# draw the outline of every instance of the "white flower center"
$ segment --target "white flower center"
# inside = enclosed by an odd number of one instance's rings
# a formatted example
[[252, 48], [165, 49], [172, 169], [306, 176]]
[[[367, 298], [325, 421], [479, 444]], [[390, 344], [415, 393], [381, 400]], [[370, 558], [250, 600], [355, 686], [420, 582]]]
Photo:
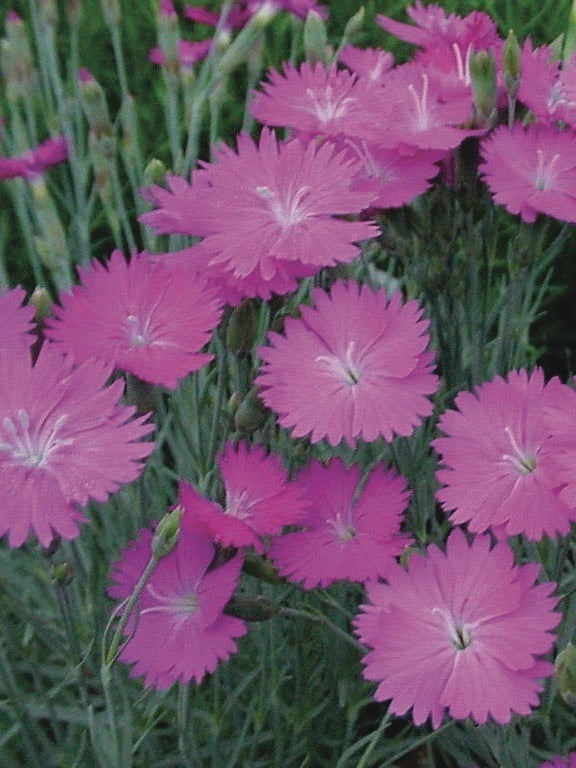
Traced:
[[281, 227], [286, 229], [303, 221], [309, 214], [303, 202], [310, 191], [310, 186], [304, 186], [286, 195], [282, 200], [267, 186], [260, 186], [256, 188], [257, 195], [266, 201], [267, 205], [275, 220]]
[[240, 520], [244, 520], [251, 516], [251, 503], [249, 502], [247, 492], [243, 491], [238, 494], [234, 494], [227, 491], [226, 496], [226, 503], [225, 514]]
[[197, 611], [199, 604], [199, 598], [197, 592], [191, 589], [178, 594], [164, 594], [156, 590], [152, 585], [148, 584], [146, 590], [159, 604], [140, 611], [142, 616], [147, 614], [162, 613], [170, 614], [176, 623], [175, 629], [185, 622], [188, 617], [192, 615]]
[[538, 450], [534, 451], [527, 451], [521, 448], [516, 439], [510, 427], [506, 426], [504, 431], [510, 443], [512, 449], [511, 453], [506, 453], [501, 455], [501, 461], [511, 465], [519, 475], [523, 475], [531, 473], [537, 467], [537, 456]]
[[31, 425], [28, 413], [25, 409], [19, 409], [14, 416], [4, 416], [0, 430], [0, 452], [4, 453], [16, 463], [28, 467], [44, 467], [48, 462], [50, 454], [62, 446], [70, 446], [74, 439], [58, 437], [58, 433], [68, 419], [68, 414], [63, 414], [52, 421], [47, 420], [38, 427]]
[[335, 518], [332, 518], [327, 521], [334, 531], [339, 540], [344, 543], [351, 540], [356, 537], [356, 531], [349, 514], [344, 514], [340, 513], [337, 513]]
[[432, 609], [432, 614], [439, 614], [443, 619], [450, 642], [456, 650], [464, 650], [472, 644], [474, 637], [473, 631], [476, 625], [456, 619], [450, 611], [443, 608], [436, 607]]
[[354, 355], [356, 345], [356, 341], [352, 341], [347, 344], [346, 350], [343, 356], [333, 355], [323, 355], [315, 357], [315, 361], [324, 365], [332, 374], [341, 379], [347, 384], [352, 387], [358, 383], [362, 376], [362, 372], [358, 363]]
[[534, 187], [539, 190], [544, 190], [549, 189], [553, 185], [557, 175], [557, 172], [555, 168], [557, 162], [560, 157], [559, 153], [554, 154], [550, 160], [546, 159], [542, 150], [538, 149], [536, 152], [538, 160], [534, 181]]
[[413, 99], [415, 106], [416, 126], [418, 130], [424, 131], [431, 127], [430, 122], [430, 110], [428, 104], [429, 79], [427, 74], [422, 74], [422, 93], [418, 94], [415, 87], [411, 82], [407, 87]]
[[310, 100], [313, 114], [318, 118], [319, 122], [323, 124], [335, 119], [343, 117], [348, 110], [348, 106], [354, 100], [343, 96], [335, 96], [333, 87], [329, 85], [322, 91], [315, 91], [311, 88], [306, 89], [306, 94]]
[[149, 346], [152, 340], [150, 325], [150, 317], [143, 321], [134, 315], [128, 315], [126, 318], [126, 333], [130, 346], [139, 348]]

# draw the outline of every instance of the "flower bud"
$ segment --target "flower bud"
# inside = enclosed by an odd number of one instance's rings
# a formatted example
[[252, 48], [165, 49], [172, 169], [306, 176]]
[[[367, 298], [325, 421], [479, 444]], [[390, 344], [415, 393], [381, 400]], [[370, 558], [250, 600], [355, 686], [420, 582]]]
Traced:
[[237, 429], [244, 433], [250, 433], [254, 432], [262, 426], [267, 418], [268, 412], [258, 395], [258, 390], [254, 387], [240, 404], [235, 414], [235, 424]]
[[491, 51], [479, 51], [470, 58], [470, 71], [474, 96], [474, 110], [476, 123], [483, 126], [490, 126], [494, 121], [496, 114], [497, 90], [496, 65], [494, 56]]
[[35, 307], [35, 320], [38, 322], [42, 322], [52, 314], [52, 301], [49, 293], [44, 286], [36, 286], [32, 294], [31, 295], [28, 303]]
[[101, 5], [103, 14], [106, 24], [110, 27], [117, 27], [120, 25], [121, 17], [121, 10], [119, 0], [101, 0]]
[[521, 74], [521, 50], [517, 39], [513, 31], [514, 30], [510, 30], [503, 48], [503, 78], [506, 91], [510, 98], [516, 98], [520, 86]]
[[67, 562], [54, 564], [50, 570], [50, 579], [52, 584], [63, 587], [68, 585], [73, 581], [74, 573], [72, 566]]
[[318, 13], [313, 10], [309, 10], [304, 25], [304, 47], [306, 60], [311, 63], [321, 62], [328, 65], [332, 52], [328, 45], [327, 31], [324, 22]]
[[241, 594], [235, 596], [229, 601], [224, 610], [226, 614], [248, 621], [264, 621], [273, 618], [278, 612], [278, 607], [272, 599], [264, 595], [249, 595]]
[[104, 134], [111, 135], [113, 131], [106, 100], [104, 92], [101, 86], [87, 69], [81, 68], [78, 73], [78, 77], [80, 85], [81, 101], [85, 116], [92, 131], [98, 137]]
[[576, 648], [569, 642], [566, 647], [559, 653], [555, 661], [555, 665], [556, 679], [559, 693], [564, 701], [571, 706], [576, 706]]
[[229, 318], [226, 331], [226, 347], [230, 353], [238, 355], [244, 355], [249, 352], [254, 344], [257, 332], [256, 311], [253, 299], [247, 298], [234, 308]]
[[361, 6], [359, 10], [349, 19], [345, 26], [341, 47], [354, 38], [362, 29], [366, 15], [364, 6]]
[[182, 507], [178, 506], [165, 514], [156, 527], [151, 545], [154, 556], [158, 560], [172, 552], [178, 542], [180, 530], [180, 524], [183, 511]]
[[568, 24], [564, 36], [563, 48], [562, 53], [562, 57], [565, 62], [569, 61], [572, 55], [576, 50], [576, 0], [573, 0], [568, 19]]
[[152, 158], [144, 169], [143, 178], [143, 184], [145, 188], [152, 185], [165, 186], [165, 182], [167, 171], [166, 167], [163, 162], [156, 158]]

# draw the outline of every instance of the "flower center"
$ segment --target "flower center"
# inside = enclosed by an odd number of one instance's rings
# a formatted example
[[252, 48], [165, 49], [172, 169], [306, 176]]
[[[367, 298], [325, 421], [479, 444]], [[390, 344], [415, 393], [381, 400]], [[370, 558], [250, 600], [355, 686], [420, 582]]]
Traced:
[[461, 624], [454, 622], [452, 629], [450, 638], [453, 645], [457, 650], [463, 650], [471, 645], [473, 638], [470, 627], [465, 624]]
[[332, 355], [323, 355], [315, 357], [315, 361], [325, 365], [332, 374], [341, 379], [347, 384], [352, 387], [360, 382], [362, 374], [359, 364], [354, 358], [354, 352], [356, 345], [356, 341], [352, 341], [348, 343], [344, 356]]
[[38, 429], [31, 426], [29, 415], [25, 409], [19, 409], [15, 416], [4, 416], [0, 432], [0, 451], [8, 455], [15, 463], [28, 467], [44, 467], [48, 462], [50, 454], [62, 446], [70, 446], [74, 441], [70, 438], [59, 438], [58, 433], [68, 418], [68, 414], [62, 414], [52, 422], [45, 422]]
[[152, 340], [149, 318], [142, 322], [136, 315], [128, 315], [126, 318], [126, 332], [130, 346], [138, 348], [149, 346]]
[[166, 613], [171, 614], [176, 623], [176, 630], [190, 616], [196, 612], [199, 606], [199, 598], [197, 592], [191, 589], [178, 594], [164, 594], [156, 590], [152, 585], [148, 584], [146, 590], [158, 604], [145, 609], [141, 611], [141, 615], [157, 613]]
[[315, 91], [311, 88], [306, 89], [306, 93], [311, 103], [313, 112], [317, 117], [320, 123], [324, 124], [330, 121], [344, 116], [348, 110], [348, 106], [352, 99], [340, 96], [336, 97], [332, 86], [328, 85], [323, 91]]
[[247, 492], [243, 491], [237, 494], [226, 492], [226, 507], [224, 511], [225, 514], [243, 521], [251, 516], [251, 505], [247, 497]]
[[511, 465], [518, 474], [523, 475], [531, 473], [537, 467], [537, 455], [538, 451], [531, 452], [523, 450], [519, 445], [510, 427], [506, 426], [504, 430], [512, 449], [512, 453], [506, 453], [501, 455], [501, 461]]
[[466, 49], [465, 59], [463, 58], [461, 48], [457, 42], [452, 43], [452, 47], [456, 60], [458, 79], [467, 86], [471, 85], [470, 66], [470, 62], [472, 51], [472, 45], [470, 42]]
[[560, 156], [558, 153], [554, 154], [550, 160], [546, 159], [543, 151], [539, 149], [536, 151], [538, 162], [534, 182], [534, 187], [537, 189], [542, 191], [550, 188], [553, 184], [556, 178], [557, 174], [555, 167]]
[[259, 186], [255, 189], [259, 197], [267, 201], [268, 207], [272, 213], [275, 220], [281, 227], [288, 228], [303, 221], [309, 215], [304, 204], [303, 206], [303, 201], [310, 191], [310, 186], [304, 186], [295, 191], [286, 195], [284, 199], [279, 199], [269, 187], [265, 186]]
[[332, 518], [327, 521], [332, 527], [336, 535], [341, 542], [348, 542], [356, 537], [356, 531], [354, 526], [348, 515], [338, 512], [335, 518]]
[[408, 90], [413, 98], [416, 110], [416, 125], [418, 130], [427, 130], [430, 126], [430, 113], [428, 105], [429, 79], [427, 74], [422, 74], [422, 82], [423, 82], [421, 95], [417, 93], [415, 86], [411, 82], [408, 86]]

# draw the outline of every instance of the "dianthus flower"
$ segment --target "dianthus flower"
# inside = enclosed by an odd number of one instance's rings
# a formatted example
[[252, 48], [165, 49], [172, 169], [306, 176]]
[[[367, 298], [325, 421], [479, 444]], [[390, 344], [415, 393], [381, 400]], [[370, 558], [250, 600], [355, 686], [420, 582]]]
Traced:
[[[130, 674], [134, 677], [144, 675], [146, 685], [162, 690], [178, 681], [186, 685], [192, 678], [199, 684], [206, 674], [214, 671], [220, 660], [225, 660], [236, 651], [236, 639], [248, 631], [244, 622], [222, 612], [238, 584], [242, 560], [240, 555], [215, 568], [210, 568], [216, 552], [213, 543], [190, 528], [184, 515], [181, 522], [179, 538], [175, 548], [159, 561], [145, 585], [136, 613], [127, 624], [126, 633], [129, 637], [120, 654], [121, 661], [134, 666]], [[131, 595], [151, 556], [152, 533], [144, 528], [134, 543], [123, 551], [112, 572], [113, 585], [108, 593], [117, 600], [123, 600]]]
[[21, 306], [25, 297], [25, 292], [21, 287], [17, 287], [0, 294], [0, 353], [27, 351], [34, 342], [34, 337], [30, 332], [33, 328], [33, 322], [35, 311], [33, 305]]
[[10, 547], [21, 546], [31, 530], [43, 546], [49, 546], [54, 535], [73, 540], [78, 534], [77, 523], [84, 519], [78, 509], [92, 499], [103, 502], [122, 485], [136, 479], [142, 470], [142, 460], [152, 452], [153, 443], [140, 440], [154, 429], [141, 418], [130, 420], [135, 408], [117, 405], [123, 389], [121, 380], [106, 386], [112, 368], [93, 360], [74, 368], [72, 362], [45, 345], [33, 367], [28, 353], [0, 354], [0, 473], [2, 477], [2, 507], [0, 511], [0, 535], [7, 533]]
[[574, 752], [569, 754], [566, 758], [558, 757], [554, 758], [552, 761], [548, 761], [542, 764], [541, 764], [540, 768], [576, 768], [576, 752]]
[[402, 303], [399, 293], [388, 299], [384, 291], [375, 292], [366, 285], [336, 283], [329, 294], [319, 288], [314, 290], [312, 297], [315, 307], [302, 306], [300, 319], [286, 318], [284, 335], [272, 331], [269, 335], [270, 345], [259, 350], [264, 363], [256, 382], [262, 389], [261, 396], [267, 406], [278, 414], [280, 426], [292, 428], [294, 438], [309, 435], [313, 444], [325, 438], [335, 446], [343, 439], [353, 445], [358, 437], [370, 442], [381, 436], [391, 441], [395, 434], [410, 435], [423, 418], [433, 411], [429, 398], [437, 389], [437, 378], [432, 372], [432, 355], [425, 351], [429, 341], [427, 320], [422, 319], [422, 309], [415, 300]]
[[522, 75], [518, 95], [518, 99], [524, 104], [544, 123], [562, 122], [573, 127], [576, 125], [576, 57], [572, 56], [570, 60], [562, 63], [556, 58], [551, 46], [542, 46], [534, 49], [530, 40], [526, 39], [522, 49], [521, 67]]
[[68, 156], [68, 144], [65, 137], [53, 137], [43, 142], [35, 148], [18, 157], [0, 157], [0, 180], [4, 180], [18, 177], [30, 179], [42, 174], [47, 168], [65, 161]]
[[195, 252], [200, 252], [208, 270], [224, 270], [237, 285], [241, 295], [269, 298], [272, 292], [282, 293], [296, 288], [296, 279], [313, 274], [323, 267], [353, 260], [359, 252], [356, 242], [376, 236], [378, 230], [372, 223], [341, 220], [336, 215], [357, 214], [370, 202], [371, 193], [351, 191], [351, 185], [359, 164], [328, 142], [319, 147], [314, 141], [305, 144], [297, 140], [279, 144], [272, 132], [264, 130], [257, 146], [247, 134], [239, 135], [237, 152], [221, 146], [215, 161], [194, 172], [192, 187], [182, 180], [172, 180], [170, 191], [154, 187], [148, 190], [160, 207], [141, 216], [142, 221], [161, 232], [204, 236], [204, 241], [190, 249], [192, 260]]
[[297, 476], [305, 491], [310, 502], [310, 511], [301, 523], [305, 530], [280, 536], [273, 541], [269, 554], [282, 575], [294, 581], [302, 580], [305, 588], [326, 587], [334, 581], [342, 579], [360, 582], [386, 576], [388, 568], [394, 557], [399, 556], [410, 539], [399, 533], [401, 518], [407, 506], [409, 496], [403, 478], [380, 467], [371, 471], [359, 493], [360, 469], [357, 464], [347, 469], [342, 460], [334, 457], [327, 467], [315, 460]]
[[440, 419], [439, 428], [446, 436], [435, 439], [431, 445], [441, 454], [443, 467], [436, 475], [443, 487], [436, 492], [445, 510], [452, 510], [451, 521], [458, 524], [467, 522], [469, 530], [480, 533], [490, 528], [500, 530], [507, 536], [523, 534], [531, 540], [568, 533], [571, 521], [576, 519], [576, 509], [567, 505], [560, 496], [553, 429], [547, 417], [547, 409], [554, 405], [567, 387], [555, 379], [545, 385], [542, 370], [536, 369], [530, 376], [524, 370], [510, 372], [505, 380], [499, 377], [476, 388], [474, 393], [460, 392], [455, 401], [456, 410], [447, 410]]
[[571, 131], [562, 131], [551, 125], [529, 125], [526, 129], [517, 123], [512, 130], [500, 125], [482, 144], [483, 162], [480, 166], [480, 171], [492, 193], [495, 202], [505, 206], [510, 213], [517, 214], [526, 222], [534, 222], [538, 213], [546, 214], [562, 221], [576, 222], [576, 135]]
[[299, 484], [289, 481], [287, 473], [278, 457], [267, 454], [262, 446], [254, 445], [250, 447], [242, 443], [235, 449], [232, 443], [228, 443], [218, 462], [223, 481], [225, 496], [223, 506], [202, 499], [190, 485], [181, 482], [180, 491], [180, 505], [190, 512], [191, 518], [200, 531], [226, 547], [254, 546], [257, 552], [264, 552], [261, 537], [279, 533], [286, 525], [300, 523], [307, 505], [307, 501]]
[[490, 536], [479, 536], [469, 545], [462, 530], [456, 529], [449, 537], [445, 552], [435, 545], [430, 546], [425, 555], [413, 554], [406, 569], [394, 564], [387, 574], [387, 584], [373, 583], [368, 585], [368, 603], [354, 622], [360, 640], [372, 649], [364, 658], [364, 678], [380, 682], [374, 696], [379, 701], [391, 699], [389, 711], [401, 716], [411, 708], [413, 721], [419, 727], [430, 717], [433, 729], [439, 726], [447, 710], [454, 719], [472, 718], [479, 725], [491, 719], [501, 724], [509, 722], [514, 712], [526, 716], [539, 702], [538, 694], [544, 689], [540, 680], [553, 674], [553, 665], [540, 658], [552, 648], [554, 637], [550, 631], [560, 622], [561, 615], [553, 611], [556, 601], [550, 594], [557, 585], [553, 583], [535, 584], [540, 566], [534, 563], [515, 567], [512, 550], [503, 541], [490, 550]]
[[[178, 56], [180, 63], [183, 67], [191, 67], [199, 61], [207, 57], [212, 47], [213, 43], [211, 38], [206, 40], [198, 41], [178, 40]], [[162, 66], [166, 64], [166, 55], [162, 48], [156, 47], [149, 51], [149, 60], [153, 63]]]
[[334, 65], [327, 67], [320, 63], [304, 62], [299, 69], [290, 63], [285, 63], [283, 75], [272, 69], [268, 75], [268, 82], [261, 84], [262, 91], [256, 92], [250, 109], [256, 119], [269, 126], [289, 127], [309, 138], [317, 135], [334, 138], [342, 135], [363, 137], [367, 140], [377, 141], [380, 134], [376, 113], [385, 109], [385, 101], [382, 91], [374, 85], [374, 81], [366, 77], [360, 77], [346, 70], [338, 70]]
[[452, 13], [448, 14], [443, 8], [435, 4], [423, 5], [420, 0], [416, 0], [415, 6], [405, 9], [415, 26], [397, 21], [384, 15], [377, 16], [377, 23], [388, 32], [397, 38], [425, 49], [432, 49], [442, 46], [458, 46], [466, 56], [471, 48], [475, 51], [495, 47], [500, 41], [495, 22], [485, 12], [475, 11], [464, 17]]
[[208, 289], [204, 278], [184, 267], [167, 269], [160, 264], [151, 264], [146, 253], [134, 255], [128, 264], [120, 251], [114, 251], [106, 268], [94, 260], [91, 269], [78, 269], [83, 283], [60, 295], [61, 308], [54, 307], [55, 320], [49, 323], [48, 337], [59, 344], [62, 349], [73, 354], [77, 362], [93, 357], [113, 364], [116, 368], [130, 372], [147, 382], [175, 388], [180, 378], [202, 367], [212, 359], [212, 355], [201, 353], [220, 317], [219, 299]]
[[379, 48], [366, 48], [364, 49], [348, 44], [342, 50], [339, 55], [339, 60], [343, 63], [353, 72], [362, 77], [366, 78], [369, 82], [380, 83], [384, 74], [394, 66], [394, 59], [392, 53], [383, 50]]

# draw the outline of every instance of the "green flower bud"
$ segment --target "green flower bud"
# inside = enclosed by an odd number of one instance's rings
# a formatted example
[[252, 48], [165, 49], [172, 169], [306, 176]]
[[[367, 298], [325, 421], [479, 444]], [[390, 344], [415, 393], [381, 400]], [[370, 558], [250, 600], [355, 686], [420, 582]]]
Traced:
[[248, 621], [264, 621], [273, 618], [278, 612], [278, 607], [272, 599], [264, 595], [248, 595], [240, 594], [233, 597], [226, 606], [224, 610], [226, 614]]
[[568, 23], [564, 38], [562, 52], [562, 57], [564, 61], [568, 61], [576, 50], [576, 0], [573, 0], [568, 19]]
[[496, 65], [494, 56], [491, 51], [480, 51], [471, 57], [470, 64], [470, 70], [474, 95], [474, 109], [476, 122], [480, 125], [491, 125], [495, 119], [496, 113], [497, 90]]
[[158, 560], [172, 552], [178, 542], [180, 530], [180, 523], [183, 512], [182, 508], [178, 506], [165, 514], [158, 524], [151, 545], [154, 556]]
[[35, 316], [36, 322], [41, 322], [52, 315], [52, 300], [48, 291], [42, 286], [36, 286], [36, 287], [31, 295], [28, 303], [36, 308]]
[[361, 31], [363, 27], [365, 19], [365, 9], [362, 5], [359, 10], [349, 19], [345, 26], [342, 42], [339, 49], [341, 49]]
[[152, 185], [165, 186], [165, 182], [167, 171], [166, 167], [163, 162], [156, 158], [152, 158], [144, 169], [143, 180], [144, 187]]
[[50, 579], [52, 584], [63, 587], [68, 585], [73, 581], [74, 573], [72, 566], [67, 562], [61, 562], [53, 565], [50, 570]]
[[326, 28], [324, 22], [318, 13], [313, 10], [309, 10], [304, 25], [304, 47], [306, 60], [312, 63], [319, 62], [326, 64], [330, 62], [332, 52], [328, 45], [328, 40]]
[[235, 415], [235, 424], [237, 429], [244, 433], [250, 433], [254, 432], [262, 426], [267, 418], [268, 412], [258, 395], [258, 390], [254, 387], [239, 405]]
[[513, 30], [510, 30], [507, 37], [503, 50], [503, 78], [506, 91], [510, 97], [516, 98], [519, 89], [521, 77], [521, 50], [517, 39]]
[[234, 308], [229, 318], [226, 331], [226, 346], [229, 352], [233, 354], [242, 355], [248, 353], [254, 344], [257, 330], [255, 303], [252, 299], [247, 298]]
[[564, 701], [571, 706], [576, 706], [576, 648], [569, 642], [566, 647], [559, 653], [555, 661], [556, 679], [559, 693]]

